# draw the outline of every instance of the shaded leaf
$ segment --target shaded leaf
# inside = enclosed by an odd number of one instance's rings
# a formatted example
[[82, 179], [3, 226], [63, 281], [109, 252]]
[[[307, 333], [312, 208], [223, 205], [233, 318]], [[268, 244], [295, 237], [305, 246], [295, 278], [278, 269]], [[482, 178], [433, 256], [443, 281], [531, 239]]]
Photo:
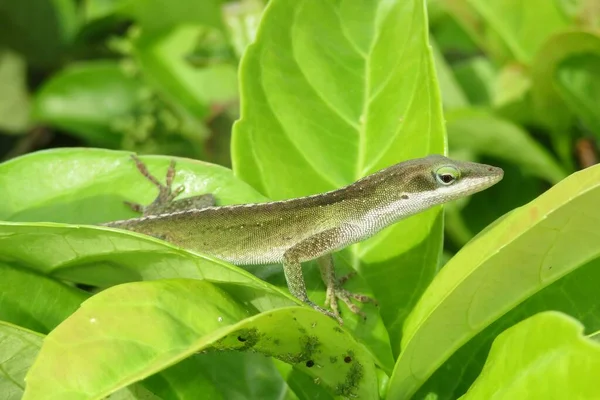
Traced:
[[62, 58], [67, 47], [71, 44], [79, 24], [75, 1], [71, 0], [24, 0], [20, 1], [2, 0], [0, 4], [0, 45], [9, 47], [26, 57], [28, 63], [38, 68], [56, 66]]
[[85, 140], [90, 144], [116, 148], [121, 144], [123, 133], [115, 129], [119, 120], [124, 120], [131, 117], [141, 101], [141, 84], [124, 72], [117, 62], [109, 61], [94, 61], [71, 66], [64, 70], [45, 82], [34, 98], [33, 116], [37, 121], [61, 128]]
[[42, 344], [43, 336], [23, 328], [0, 321], [0, 398], [3, 400], [21, 400], [25, 386], [24, 378], [29, 368], [37, 355]]
[[[343, 1], [337, 3], [289, 0], [269, 2], [264, 13], [256, 42], [248, 48], [241, 65], [242, 117], [234, 127], [232, 156], [235, 173], [274, 200], [322, 192], [346, 185], [369, 173], [399, 161], [444, 151], [444, 135], [439, 94], [428, 39], [424, 0], [414, 0], [401, 2]], [[381, 315], [390, 333], [392, 346], [397, 347], [404, 317], [434, 274], [441, 245], [440, 207], [404, 221], [345, 253], [344, 258], [367, 282], [381, 306]]]
[[0, 319], [40, 333], [46, 333], [50, 331], [77, 309], [83, 300], [89, 297], [87, 293], [54, 280], [26, 269], [15, 268], [0, 262], [0, 315]]
[[464, 92], [470, 104], [475, 105], [490, 106], [493, 92], [492, 84], [496, 78], [497, 73], [492, 63], [488, 59], [481, 57], [476, 57], [456, 64], [453, 68], [454, 73], [456, 78]]
[[331, 391], [340, 395], [368, 398], [376, 389], [377, 382], [372, 358], [334, 320], [308, 308], [286, 308], [248, 318], [248, 312], [225, 293], [206, 281], [188, 280], [171, 280], [126, 284], [109, 289], [84, 302], [81, 308], [49, 335], [35, 363], [28, 374], [24, 399], [65, 398], [92, 399], [107, 395], [128, 384], [165, 368], [201, 350], [252, 350], [283, 359], [305, 373], [318, 378]]
[[[600, 246], [597, 233], [598, 220], [596, 211], [600, 196], [600, 165], [573, 174], [530, 203], [512, 212], [481, 233], [451, 259], [436, 277], [412, 312], [405, 326], [403, 349], [390, 382], [390, 396], [405, 397], [413, 393], [454, 353], [460, 348], [460, 362], [453, 365], [463, 370], [478, 359], [475, 355], [494, 334], [488, 331], [477, 340], [472, 340], [493, 323], [515, 322], [535, 310], [545, 309], [552, 301], [554, 309], [566, 308], [593, 321], [589, 328], [596, 329], [600, 322], [589, 310], [599, 299], [597, 291], [594, 296], [580, 288], [587, 281], [595, 281], [599, 272], [598, 265]], [[432, 391], [452, 393], [457, 384], [457, 370], [451, 366], [441, 369], [424, 393]], [[579, 285], [579, 292], [565, 291], [565, 287], [556, 289], [552, 285]], [[455, 378], [448, 379], [447, 373]]]
[[435, 61], [436, 72], [439, 80], [440, 89], [442, 96], [442, 101], [445, 109], [448, 110], [456, 108], [460, 108], [468, 106], [469, 102], [467, 98], [455, 77], [451, 68], [447, 63], [443, 55], [435, 43], [431, 42], [433, 54]]
[[206, 66], [194, 65], [193, 58], [197, 47], [207, 33], [209, 28], [201, 25], [179, 25], [175, 28], [157, 33], [143, 33], [134, 42], [134, 55], [141, 69], [145, 74], [148, 81], [178, 109], [187, 113], [188, 117], [201, 121], [210, 115], [211, 107], [214, 103], [226, 103], [237, 99], [238, 95], [237, 80], [237, 71], [234, 65], [224, 63]]
[[571, 111], [581, 119], [591, 132], [595, 134], [597, 138], [600, 138], [600, 110], [597, 108], [600, 103], [600, 77], [598, 77], [598, 71], [600, 71], [600, 51], [596, 54], [586, 54], [575, 56], [568, 58], [559, 64], [556, 71], [556, 81], [558, 89]]
[[569, 31], [554, 35], [548, 40], [537, 54], [531, 67], [532, 87], [532, 98], [538, 121], [558, 134], [566, 131], [572, 120], [572, 114], [562, 98], [556, 87], [556, 71], [559, 64], [564, 60], [578, 54], [587, 53], [600, 54], [600, 37], [592, 32], [578, 31]]
[[481, 374], [470, 389], [461, 399], [508, 399], [525, 398], [530, 399], [593, 398], [598, 395], [597, 377], [600, 373], [600, 345], [583, 336], [583, 326], [577, 321], [560, 313], [546, 312], [532, 317], [508, 329], [495, 339], [488, 358]]
[[0, 97], [0, 129], [9, 133], [24, 133], [29, 124], [30, 102], [26, 84], [26, 66], [23, 59], [13, 52], [7, 51], [0, 51], [0, 93], [2, 93], [2, 97]]

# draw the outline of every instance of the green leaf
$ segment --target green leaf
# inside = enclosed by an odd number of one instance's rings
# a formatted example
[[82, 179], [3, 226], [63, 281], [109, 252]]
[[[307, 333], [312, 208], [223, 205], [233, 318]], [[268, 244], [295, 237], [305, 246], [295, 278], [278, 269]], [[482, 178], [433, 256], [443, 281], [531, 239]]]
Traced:
[[24, 378], [35, 358], [42, 344], [43, 336], [2, 321], [0, 321], [0, 397], [4, 400], [14, 400], [21, 399], [25, 386]]
[[467, 0], [472, 7], [480, 14], [482, 18], [499, 36], [512, 53], [514, 58], [521, 63], [529, 64], [536, 53], [548, 37], [569, 26], [569, 22], [554, 2], [545, 0], [530, 0], [525, 7], [519, 0]]
[[50, 331], [76, 310], [79, 306], [89, 295], [81, 290], [77, 289], [35, 273], [31, 270], [15, 268], [0, 262], [0, 304], [0, 319], [40, 333], [46, 333]]
[[600, 36], [591, 32], [579, 31], [571, 31], [555, 35], [547, 41], [537, 54], [531, 68], [532, 85], [532, 98], [538, 120], [558, 134], [562, 133], [567, 130], [572, 120], [572, 114], [558, 91], [556, 85], [556, 71], [560, 63], [567, 58], [586, 53], [600, 54]]
[[554, 312], [546, 312], [534, 316], [518, 324], [499, 335], [494, 341], [488, 358], [480, 376], [461, 400], [478, 399], [510, 399], [525, 398], [533, 400], [555, 398], [595, 398], [598, 394], [598, 385], [597, 378], [600, 374], [600, 344], [583, 336], [583, 326], [577, 321], [563, 314]]
[[29, 127], [30, 101], [26, 83], [26, 65], [23, 59], [13, 52], [7, 51], [0, 51], [0, 93], [2, 93], [2, 97], [0, 97], [0, 127], [4, 132], [13, 133], [23, 133]]
[[556, 71], [556, 79], [557, 87], [571, 111], [581, 119], [590, 131], [600, 138], [600, 110], [597, 108], [600, 103], [600, 77], [598, 77], [598, 71], [600, 71], [600, 52], [596, 54], [584, 54], [568, 58], [559, 64]]
[[[232, 159], [236, 174], [272, 199], [283, 199], [327, 191], [348, 184], [369, 173], [403, 160], [445, 151], [441, 104], [428, 37], [424, 0], [391, 2], [346, 0], [335, 3], [291, 0], [270, 1], [265, 11], [255, 43], [248, 48], [241, 65], [242, 116], [234, 128]], [[404, 317], [434, 274], [441, 247], [440, 207], [397, 224], [379, 235], [356, 246], [344, 255], [346, 262], [360, 272], [379, 302], [381, 315], [389, 331], [392, 345], [397, 350]], [[368, 319], [377, 318], [376, 314], [369, 314]]]
[[[3, 189], [3, 200], [0, 204], [0, 221], [49, 221], [93, 224], [137, 216], [122, 203], [126, 200], [148, 205], [157, 195], [156, 187], [141, 175], [130, 158], [131, 153], [98, 149], [56, 149], [31, 154], [0, 164], [0, 185]], [[220, 205], [262, 201], [267, 200], [249, 186], [234, 177], [229, 169], [217, 165], [175, 157], [177, 171], [174, 186], [183, 185], [185, 189], [180, 198], [212, 192]], [[142, 160], [146, 163], [150, 171], [163, 182], [171, 158], [162, 156], [143, 156]]]
[[225, 293], [206, 281], [188, 280], [169, 280], [126, 284], [109, 289], [84, 302], [82, 307], [49, 335], [27, 377], [27, 387], [23, 400], [52, 398], [73, 399], [97, 399], [178, 362], [199, 351], [250, 350], [280, 358], [294, 365], [298, 369], [316, 378], [334, 394], [367, 398], [378, 389], [373, 360], [352, 337], [341, 329], [336, 321], [308, 308], [289, 308], [249, 317], [249, 312]]
[[141, 100], [141, 84], [124, 72], [117, 62], [109, 61], [94, 61], [71, 66], [46, 81], [34, 98], [33, 115], [37, 121], [55, 126], [64, 129], [94, 145], [117, 148], [122, 143], [122, 133], [115, 129], [119, 121], [130, 118], [138, 106]]
[[556, 183], [566, 177], [566, 173], [545, 148], [540, 145], [525, 131], [521, 127], [501, 118], [496, 117], [484, 111], [468, 109], [446, 112], [449, 145], [452, 150], [467, 151], [476, 155], [487, 156], [500, 160], [508, 161], [521, 168], [523, 172], [546, 180], [551, 183]]
[[[158, 399], [170, 399], [195, 400], [199, 397], [213, 399], [254, 399], [258, 400], [267, 399], [296, 399], [273, 365], [273, 360], [260, 354], [232, 352], [220, 352], [196, 354], [134, 385], [128, 386], [125, 391], [131, 392], [133, 388], [142, 388], [155, 394]], [[310, 380], [304, 373], [297, 372], [305, 377]]]
[[217, 103], [227, 103], [237, 99], [238, 93], [237, 71], [234, 65], [223, 63], [201, 67], [194, 65], [193, 60], [194, 53], [199, 43], [207, 33], [208, 28], [201, 25], [189, 25], [179, 25], [174, 29], [151, 34], [144, 32], [134, 42], [134, 55], [148, 81], [178, 109], [186, 112], [189, 117], [200, 121], [209, 116], [211, 104]]
[[[456, 386], [467, 384], [482, 361], [480, 351], [487, 348], [490, 339], [501, 330], [533, 313], [550, 308], [564, 311], [582, 320], [592, 331], [600, 326], [600, 319], [592, 311], [598, 302], [597, 287], [594, 283], [599, 279], [600, 245], [596, 232], [598, 224], [597, 206], [600, 201], [600, 166], [595, 166], [571, 175], [530, 203], [510, 213], [481, 233], [450, 260], [432, 282], [407, 320], [402, 346], [403, 351], [397, 362], [390, 384], [390, 398], [404, 398], [415, 392], [437, 370], [436, 375], [422, 389], [422, 393], [432, 392], [453, 397], [467, 389]], [[458, 383], [456, 376], [464, 377]], [[452, 359], [442, 366], [453, 355]]]
[[71, 44], [79, 24], [75, 0], [23, 0], [19, 1], [3, 0], [0, 3], [0, 47], [6, 46], [22, 54], [31, 65], [40, 68], [55, 66], [60, 63], [67, 47]]

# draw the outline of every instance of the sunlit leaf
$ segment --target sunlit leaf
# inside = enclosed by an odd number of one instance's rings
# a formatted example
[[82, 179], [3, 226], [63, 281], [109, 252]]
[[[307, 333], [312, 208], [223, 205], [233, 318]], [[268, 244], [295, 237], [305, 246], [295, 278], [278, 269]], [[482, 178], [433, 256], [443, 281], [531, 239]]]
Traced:
[[[600, 300], [600, 295], [594, 287], [600, 275], [600, 242], [597, 227], [600, 222], [596, 211], [600, 200], [600, 165], [573, 174], [527, 205], [515, 210], [481, 233], [452, 258], [436, 277], [410, 315], [405, 326], [402, 354], [398, 360], [390, 384], [390, 396], [407, 397], [427, 382], [420, 393], [436, 392], [445, 395], [459, 395], [482, 364], [483, 352], [499, 329], [503, 329], [533, 313], [550, 308], [566, 312], [581, 320], [592, 330], [600, 328], [600, 318], [590, 311]], [[455, 376], [463, 376], [459, 382]], [[427, 381], [437, 371], [435, 377]]]
[[582, 335], [583, 326], [575, 320], [559, 313], [549, 312], [539, 314], [524, 321], [502, 333], [495, 339], [488, 358], [481, 374], [461, 400], [490, 399], [510, 399], [525, 398], [529, 399], [572, 398], [595, 398], [598, 394], [598, 385], [597, 378], [600, 373], [600, 345]]
[[126, 284], [109, 289], [84, 302], [81, 308], [48, 336], [36, 361], [27, 376], [27, 385], [24, 400], [60, 397], [64, 399], [96, 399], [182, 360], [199, 351], [250, 350], [277, 357], [316, 378], [334, 394], [366, 399], [376, 391], [377, 383], [373, 361], [360, 345], [347, 333], [340, 329], [336, 321], [308, 308], [286, 308], [250, 317], [248, 311], [225, 293], [206, 281], [190, 280], [165, 280], [161, 281]]

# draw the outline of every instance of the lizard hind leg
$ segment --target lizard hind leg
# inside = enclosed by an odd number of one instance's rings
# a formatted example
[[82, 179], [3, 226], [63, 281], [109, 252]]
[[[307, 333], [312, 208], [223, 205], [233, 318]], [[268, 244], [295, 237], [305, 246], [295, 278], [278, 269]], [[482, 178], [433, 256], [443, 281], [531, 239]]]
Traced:
[[186, 189], [183, 185], [173, 189], [173, 181], [176, 175], [175, 160], [171, 160], [166, 176], [164, 185], [154, 176], [149, 171], [146, 165], [135, 155], [131, 156], [139, 172], [154, 185], [158, 188], [159, 192], [157, 196], [153, 202], [145, 206], [141, 204], [126, 201], [125, 203], [135, 211], [143, 213], [143, 216], [164, 214], [193, 209], [200, 209], [213, 206], [216, 204], [214, 196], [210, 193], [192, 197], [176, 200], [177, 196]]

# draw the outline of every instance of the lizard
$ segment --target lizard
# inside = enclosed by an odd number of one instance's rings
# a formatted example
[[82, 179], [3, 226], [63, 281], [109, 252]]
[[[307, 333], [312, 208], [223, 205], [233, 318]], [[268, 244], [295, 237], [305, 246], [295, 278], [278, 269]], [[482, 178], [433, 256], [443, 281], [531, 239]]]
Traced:
[[[133, 210], [142, 213], [142, 217], [104, 223], [109, 227], [124, 229], [156, 237], [181, 247], [200, 252], [237, 265], [282, 264], [287, 285], [291, 294], [307, 305], [343, 323], [339, 312], [338, 299], [344, 302], [352, 312], [366, 317], [352, 299], [361, 302], [375, 302], [373, 298], [346, 290], [342, 286], [355, 272], [337, 279], [334, 270], [332, 253], [352, 244], [365, 240], [392, 224], [437, 205], [470, 195], [494, 185], [503, 178], [503, 169], [480, 163], [453, 160], [440, 155], [431, 155], [398, 163], [378, 171], [337, 190], [292, 199], [259, 203], [217, 206], [214, 196], [210, 193], [182, 199], [176, 199], [184, 189], [183, 185], [173, 189], [173, 181], [176, 173], [174, 159], [170, 163], [164, 184], [151, 174], [143, 162], [136, 156], [132, 155], [138, 171], [158, 188], [159, 194], [149, 206], [126, 202]], [[327, 286], [325, 304], [331, 311], [316, 304], [308, 298], [301, 263], [317, 259], [322, 277]]]

